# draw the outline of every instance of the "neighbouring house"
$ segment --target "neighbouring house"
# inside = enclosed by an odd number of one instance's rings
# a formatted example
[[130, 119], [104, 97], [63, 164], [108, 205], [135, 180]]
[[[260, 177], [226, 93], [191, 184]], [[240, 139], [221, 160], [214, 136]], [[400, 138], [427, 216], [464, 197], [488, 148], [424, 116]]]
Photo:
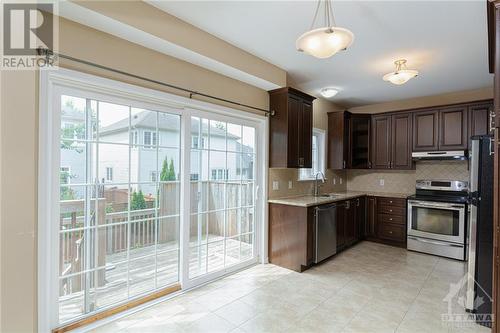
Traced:
[[[126, 189], [130, 180], [131, 191], [142, 191], [146, 197], [153, 197], [156, 193], [156, 183], [161, 180], [161, 175], [165, 162], [167, 168], [175, 170], [169, 174], [168, 181], [178, 181], [180, 174], [180, 117], [176, 115], [132, 108], [131, 117], [120, 119], [98, 129], [99, 145], [88, 145], [90, 151], [86, 151], [86, 145], [80, 141], [85, 139], [85, 123], [86, 115], [77, 98], [72, 98], [62, 105], [61, 122], [64, 131], [61, 146], [61, 185], [72, 184], [71, 191], [78, 198], [83, 195], [84, 188], [79, 188], [76, 184], [85, 184], [86, 175], [85, 161], [98, 157], [97, 177], [91, 177], [104, 187], [104, 192]], [[190, 177], [192, 181], [235, 181], [253, 179], [254, 148], [241, 142], [243, 134], [232, 134], [244, 131], [240, 126], [218, 122], [210, 122], [192, 117], [191, 145], [193, 149], [191, 153], [191, 170]], [[91, 173], [97, 171], [92, 168]]]

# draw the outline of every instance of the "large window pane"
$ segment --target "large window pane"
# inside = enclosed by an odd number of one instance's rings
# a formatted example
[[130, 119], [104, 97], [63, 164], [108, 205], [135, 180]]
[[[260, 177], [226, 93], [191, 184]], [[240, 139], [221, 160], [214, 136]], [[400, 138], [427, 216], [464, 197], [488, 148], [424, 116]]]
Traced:
[[63, 96], [61, 100], [62, 105], [59, 183], [60, 188], [59, 267], [60, 297], [60, 324], [100, 309], [116, 305], [133, 297], [165, 287], [178, 281], [179, 272], [180, 196], [180, 116], [95, 100]]
[[97, 105], [98, 109], [98, 128], [99, 136], [98, 140], [103, 142], [118, 143], [129, 144], [130, 111], [130, 107], [126, 106], [99, 101]]
[[[254, 128], [235, 123], [229, 123], [192, 117], [191, 147], [191, 181], [190, 191], [191, 209], [190, 228], [189, 277], [192, 278], [219, 270], [246, 260], [253, 258], [253, 239], [243, 233], [253, 231], [253, 218], [254, 196], [255, 132]], [[209, 146], [202, 144], [201, 139], [205, 133], [209, 133]], [[203, 125], [208, 126], [208, 130], [204, 129]]]

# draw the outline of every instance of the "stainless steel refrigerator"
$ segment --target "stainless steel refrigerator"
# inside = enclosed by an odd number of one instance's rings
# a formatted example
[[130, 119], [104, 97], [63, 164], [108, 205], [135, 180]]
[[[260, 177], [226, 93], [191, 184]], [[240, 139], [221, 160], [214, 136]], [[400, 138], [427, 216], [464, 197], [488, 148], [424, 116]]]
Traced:
[[493, 145], [491, 136], [472, 136], [469, 153], [469, 166], [470, 174], [469, 201], [468, 256], [468, 273], [466, 303], [467, 310], [476, 314], [476, 321], [480, 324], [491, 327], [491, 319], [492, 299], [492, 276], [493, 254]]

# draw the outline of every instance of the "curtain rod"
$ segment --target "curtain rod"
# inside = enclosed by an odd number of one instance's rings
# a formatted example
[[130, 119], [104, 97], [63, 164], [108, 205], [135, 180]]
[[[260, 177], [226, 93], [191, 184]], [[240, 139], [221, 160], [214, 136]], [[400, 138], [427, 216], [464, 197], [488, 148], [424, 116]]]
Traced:
[[263, 112], [268, 116], [272, 116], [276, 113], [272, 110], [269, 110], [237, 102], [230, 100], [207, 94], [195, 91], [164, 82], [152, 79], [113, 68], [102, 65], [88, 61], [63, 54], [59, 53], [56, 53], [49, 49], [45, 48], [38, 48], [37, 51], [38, 55], [47, 57], [47, 62], [50, 57], [58, 57], [90, 66], [109, 71], [122, 75], [128, 76], [133, 78], [168, 87], [174, 89], [189, 93], [189, 99], [196, 95], [227, 103]]

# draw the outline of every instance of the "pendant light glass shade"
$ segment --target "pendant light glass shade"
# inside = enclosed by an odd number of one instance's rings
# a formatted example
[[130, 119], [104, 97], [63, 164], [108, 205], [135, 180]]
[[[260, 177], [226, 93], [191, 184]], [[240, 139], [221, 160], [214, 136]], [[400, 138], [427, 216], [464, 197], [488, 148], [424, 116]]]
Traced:
[[347, 29], [336, 27], [323, 27], [306, 32], [297, 39], [296, 44], [297, 49], [315, 57], [323, 59], [330, 57], [342, 50], [344, 50], [351, 45], [354, 39], [353, 33]]
[[297, 40], [296, 45], [297, 50], [322, 59], [330, 57], [342, 50], [344, 50], [351, 45], [354, 39], [353, 33], [347, 29], [335, 26], [332, 7], [330, 0], [324, 0], [324, 15], [325, 19], [324, 26], [319, 28], [314, 28], [319, 11], [321, 6], [322, 0], [319, 0], [310, 30], [301, 35]]
[[405, 59], [401, 59], [396, 61], [395, 60], [396, 70], [397, 71], [389, 73], [383, 76], [383, 81], [388, 81], [392, 83], [397, 85], [401, 85], [405, 83], [411, 79], [419, 75], [417, 70], [410, 70], [406, 68], [406, 61]]

